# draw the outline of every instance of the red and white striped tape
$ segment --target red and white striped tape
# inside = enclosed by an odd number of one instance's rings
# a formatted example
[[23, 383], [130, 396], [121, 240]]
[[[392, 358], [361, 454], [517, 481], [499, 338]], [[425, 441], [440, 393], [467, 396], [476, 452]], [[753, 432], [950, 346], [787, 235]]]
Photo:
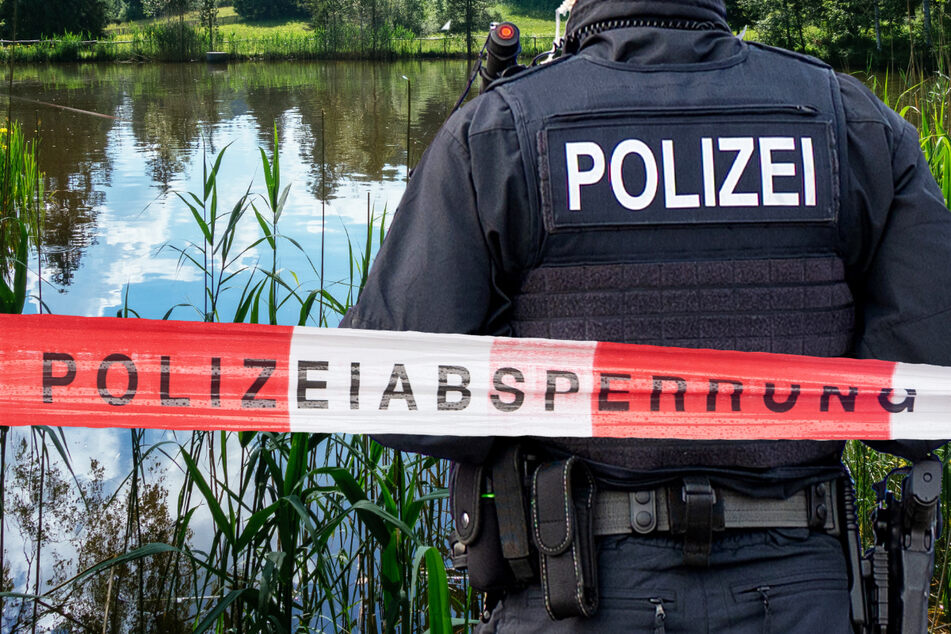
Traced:
[[951, 368], [876, 361], [598, 343], [435, 334], [55, 316], [0, 316], [0, 426], [43, 424], [94, 427], [138, 427], [187, 430], [209, 429], [360, 433], [403, 433], [470, 436], [505, 435], [711, 439], [945, 439], [951, 436]]

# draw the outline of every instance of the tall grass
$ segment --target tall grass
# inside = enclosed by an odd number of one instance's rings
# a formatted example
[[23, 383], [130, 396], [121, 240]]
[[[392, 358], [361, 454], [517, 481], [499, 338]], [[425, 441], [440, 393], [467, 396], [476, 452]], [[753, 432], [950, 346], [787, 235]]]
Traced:
[[[337, 631], [385, 632], [450, 631], [449, 592], [441, 545], [445, 518], [441, 510], [443, 465], [430, 458], [406, 459], [365, 437], [294, 434], [201, 432], [180, 446], [176, 458], [186, 470], [186, 482], [179, 496], [177, 535], [185, 535], [200, 502], [213, 519], [213, 533], [200, 545], [181, 540], [173, 545], [199, 570], [194, 585], [195, 630], [227, 628], [239, 632]], [[246, 191], [228, 212], [218, 215], [216, 175], [225, 151], [221, 151], [206, 174], [203, 193], [183, 196], [202, 234], [205, 259], [198, 261], [198, 247], [180, 253], [206, 272], [207, 320], [219, 320], [218, 300], [226, 283], [250, 272], [239, 294], [234, 321], [277, 323], [279, 310], [293, 304], [300, 324], [307, 323], [317, 294], [322, 293], [330, 306], [342, 312], [357, 297], [369, 263], [375, 231], [371, 213], [364, 247], [356, 251], [342, 297], [320, 288], [306, 292], [283, 278], [279, 266], [279, 246], [283, 242], [296, 249], [301, 246], [280, 233], [279, 222], [289, 191], [281, 185], [277, 140], [272, 155], [260, 151], [266, 191], [257, 200]], [[249, 205], [264, 235], [238, 253], [260, 246], [272, 256], [268, 268], [249, 271], [234, 267], [234, 229]], [[421, 585], [419, 571], [423, 564], [428, 574]], [[215, 228], [224, 224], [225, 228], [218, 237]]]
[[[228, 53], [232, 60], [272, 60], [438, 58], [464, 58], [467, 52], [465, 35], [419, 37], [392, 32], [380, 33], [374, 40], [358, 29], [344, 29], [337, 33], [276, 28], [266, 31], [241, 32], [223, 27], [216, 39], [216, 48]], [[89, 41], [78, 35], [66, 34], [54, 40], [0, 49], [0, 61], [10, 60], [11, 55], [17, 63], [121, 61], [153, 61], [174, 62], [205, 61], [204, 37], [199, 30], [187, 25], [181, 27], [176, 23], [152, 26], [109, 39]], [[551, 34], [522, 36], [523, 53], [527, 59], [551, 48]], [[477, 38], [472, 49], [478, 51], [482, 42]]]
[[15, 121], [0, 129], [0, 313], [22, 313], [26, 298], [26, 275], [30, 244], [36, 247], [39, 243], [44, 212], [43, 201], [43, 175], [38, 166], [36, 144], [26, 140], [21, 125]]

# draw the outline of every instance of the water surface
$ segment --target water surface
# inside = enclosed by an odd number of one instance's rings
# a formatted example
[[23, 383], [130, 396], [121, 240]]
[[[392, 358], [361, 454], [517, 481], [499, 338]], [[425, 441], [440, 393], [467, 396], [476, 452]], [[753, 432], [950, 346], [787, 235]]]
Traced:
[[[346, 292], [334, 283], [350, 280], [348, 244], [363, 245], [368, 213], [393, 212], [405, 187], [406, 163], [415, 164], [463, 89], [468, 75], [465, 62], [453, 61], [244, 63], [218, 67], [201, 64], [40, 66], [15, 68], [13, 114], [29, 130], [39, 124], [40, 160], [50, 194], [43, 248], [43, 300], [54, 313], [90, 316], [115, 315], [125, 303], [142, 317], [161, 318], [174, 304], [191, 304], [174, 310], [173, 318], [197, 319], [204, 307], [200, 273], [192, 264], [180, 262], [178, 250], [201, 240], [199, 228], [177, 193], [200, 192], [204, 160], [211, 164], [216, 153], [227, 147], [218, 180], [220, 212], [229, 210], [250, 185], [256, 207], [265, 213], [264, 184], [259, 147], [271, 154], [276, 129], [280, 144], [281, 180], [292, 187], [278, 228], [305, 248], [306, 256], [289, 242], [281, 244], [279, 266], [285, 279], [298, 281], [305, 291], [320, 287], [321, 236], [324, 241], [324, 284], [338, 295]], [[249, 246], [263, 235], [250, 211], [242, 224], [236, 244]], [[239, 266], [270, 266], [270, 253], [256, 248], [241, 258]], [[242, 286], [225, 296], [221, 318], [229, 321]], [[296, 314], [288, 312], [281, 321], [296, 321]], [[34, 299], [26, 312], [39, 311]], [[32, 294], [40, 295], [34, 275]], [[70, 110], [35, 103], [63, 105]]]

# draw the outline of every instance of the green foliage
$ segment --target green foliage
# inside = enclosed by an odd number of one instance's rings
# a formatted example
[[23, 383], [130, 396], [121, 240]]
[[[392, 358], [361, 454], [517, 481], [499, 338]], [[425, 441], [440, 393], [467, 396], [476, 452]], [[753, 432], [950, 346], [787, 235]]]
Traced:
[[11, 39], [13, 35], [15, 22], [16, 37], [20, 39], [39, 38], [45, 36], [54, 36], [65, 32], [85, 33], [92, 37], [100, 37], [108, 21], [110, 7], [107, 0], [3, 0], [0, 10], [0, 18], [3, 22], [0, 32], [4, 38]]
[[170, 16], [181, 16], [192, 8], [196, 0], [142, 0], [144, 11], [146, 15], [155, 17]]
[[203, 54], [202, 37], [198, 30], [191, 25], [176, 21], [155, 23], [147, 28], [144, 35], [153, 45], [156, 52], [154, 57], [160, 61], [186, 61], [201, 58]]
[[[69, 34], [33, 45], [0, 48], [0, 59], [29, 63], [63, 61], [145, 61], [184, 61], [204, 59], [204, 52], [213, 48], [228, 52], [232, 59], [295, 59], [409, 57], [461, 57], [467, 53], [467, 40], [464, 25], [458, 32], [439, 37], [431, 37], [446, 21], [446, 12], [432, 0], [365, 0], [356, 3], [339, 0], [307, 0], [309, 9], [315, 12], [310, 24], [301, 21], [235, 22], [233, 8], [216, 9], [214, 0], [199, 0], [198, 10], [168, 21], [162, 18], [136, 23], [127, 23], [110, 30], [110, 38], [93, 43], [83, 41], [86, 37]], [[538, 19], [506, 8], [505, 18], [515, 20], [523, 29], [523, 54], [527, 58], [549, 49], [554, 27], [551, 11]], [[477, 53], [488, 24], [475, 24], [469, 43]], [[492, 13], [490, 19], [502, 19], [502, 14]]]
[[13, 217], [0, 221], [7, 225], [6, 232], [16, 238], [16, 250], [12, 259], [12, 285], [0, 275], [0, 313], [11, 314], [19, 314], [23, 312], [26, 298], [26, 279], [28, 248], [28, 236], [26, 225], [18, 218]]
[[208, 40], [208, 50], [215, 50], [215, 43], [217, 38], [218, 4], [218, 0], [200, 0], [198, 17], [201, 27], [205, 29]]
[[118, 14], [118, 18], [123, 21], [127, 21], [140, 20], [146, 16], [143, 0], [123, 0]]
[[236, 12], [246, 20], [255, 21], [306, 17], [307, 13], [298, 0], [234, 0], [233, 5]]
[[[452, 20], [451, 31], [460, 33], [465, 32], [482, 33], [487, 32], [490, 22], [500, 20], [502, 16], [494, 9], [493, 4], [487, 0], [437, 0], [436, 5], [438, 13]], [[554, 6], [550, 14], [554, 16]]]
[[36, 156], [37, 150], [34, 143], [26, 140], [20, 124], [15, 121], [10, 126], [0, 129], [0, 313], [22, 313], [26, 297], [26, 274], [30, 243], [38, 244], [43, 221], [43, 175], [38, 166]]
[[894, 63], [906, 66], [911, 53], [922, 54], [922, 59], [915, 62], [933, 66], [948, 55], [947, 46], [951, 32], [951, 4], [943, 0], [800, 0], [727, 0], [728, 18], [733, 29], [738, 31], [747, 26], [752, 29], [751, 37], [762, 42], [814, 55], [840, 66], [852, 64], [864, 67], [870, 63], [879, 67]]

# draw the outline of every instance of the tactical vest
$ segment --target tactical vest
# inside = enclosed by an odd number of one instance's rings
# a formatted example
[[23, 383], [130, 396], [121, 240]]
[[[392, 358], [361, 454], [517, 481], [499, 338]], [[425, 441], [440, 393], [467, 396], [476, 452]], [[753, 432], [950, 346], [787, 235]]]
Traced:
[[[728, 349], [843, 357], [851, 352], [855, 312], [842, 258], [840, 232], [849, 226], [849, 209], [843, 209], [841, 177], [848, 174], [844, 115], [834, 71], [815, 59], [756, 45], [744, 45], [740, 54], [712, 63], [643, 67], [577, 54], [493, 86], [514, 113], [525, 173], [531, 185], [530, 211], [545, 224], [542, 240], [513, 297], [512, 329], [515, 336], [594, 340], [700, 348]], [[569, 439], [546, 440], [551, 448], [635, 472], [691, 466], [751, 469], [829, 463], [841, 452], [841, 443], [803, 441], [703, 442]]]

